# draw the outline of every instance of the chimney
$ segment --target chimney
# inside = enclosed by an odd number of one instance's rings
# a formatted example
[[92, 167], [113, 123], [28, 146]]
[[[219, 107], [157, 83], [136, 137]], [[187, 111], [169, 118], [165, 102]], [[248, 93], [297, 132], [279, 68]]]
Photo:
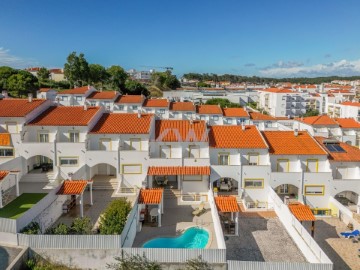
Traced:
[[1, 93], [4, 98], [8, 98], [8, 94], [6, 90], [3, 90], [2, 93]]
[[294, 136], [297, 137], [298, 135], [298, 129], [294, 129]]
[[90, 90], [91, 86], [89, 84], [88, 86], [88, 90]]
[[245, 124], [246, 123], [242, 122], [242, 131], [245, 131], [246, 127], [245, 128]]
[[29, 93], [28, 96], [28, 102], [31, 103], [33, 101], [33, 97], [32, 93]]
[[88, 108], [86, 103], [85, 102], [83, 108], [85, 112], [86, 110], [87, 112]]
[[140, 118], [141, 118], [141, 112], [142, 111], [138, 110], [137, 117]]

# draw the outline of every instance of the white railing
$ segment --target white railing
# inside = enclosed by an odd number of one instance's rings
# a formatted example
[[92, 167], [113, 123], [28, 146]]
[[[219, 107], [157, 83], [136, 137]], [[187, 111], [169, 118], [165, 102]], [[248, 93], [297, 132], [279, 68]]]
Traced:
[[[137, 194], [137, 196], [135, 200], [136, 203], [134, 205], [127, 218], [126, 224], [125, 225], [121, 234], [122, 236], [121, 246], [132, 246], [134, 240], [136, 235], [137, 218], [138, 210], [138, 205], [137, 203], [139, 194]], [[133, 231], [135, 227], [135, 233], [134, 235]]]
[[334, 265], [330, 264], [316, 264], [296, 262], [264, 262], [242, 261], [229, 261], [231, 260], [227, 261], [228, 265], [228, 270], [248, 269], [251, 270], [288, 270], [292, 269], [303, 270], [332, 270]]
[[15, 233], [17, 233], [17, 226], [16, 221], [15, 219], [5, 218], [0, 218], [0, 232]]
[[301, 250], [308, 262], [313, 263], [320, 263], [331, 264], [331, 261], [308, 232], [301, 224], [292, 214], [289, 209], [288, 206], [284, 204], [272, 188], [268, 187], [269, 201], [273, 203], [275, 212], [284, 226], [287, 231], [298, 247]]
[[347, 224], [351, 223], [352, 224], [354, 229], [356, 229], [360, 230], [360, 223], [356, 220], [353, 217], [353, 212], [345, 206], [343, 205], [333, 197], [332, 196], [329, 198], [329, 202], [333, 204], [336, 208], [338, 208], [339, 213], [336, 213], [346, 225]]
[[214, 198], [212, 190], [209, 190], [208, 195], [208, 201], [210, 205], [215, 234], [217, 242], [217, 245], [218, 249], [226, 249], [226, 245], [224, 240], [224, 236], [219, 216], [216, 205], [215, 204]]

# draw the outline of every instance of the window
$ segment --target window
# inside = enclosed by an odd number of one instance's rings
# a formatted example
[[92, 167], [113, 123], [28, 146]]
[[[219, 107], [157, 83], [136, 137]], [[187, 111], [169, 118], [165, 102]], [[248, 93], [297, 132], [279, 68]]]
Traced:
[[131, 107], [132, 110], [137, 110], [138, 108], [138, 106], [136, 105], [134, 105], [132, 106]]
[[202, 120], [206, 121], [206, 116], [204, 115], [200, 115], [200, 120]]
[[96, 106], [96, 101], [90, 101], [90, 106]]
[[159, 109], [159, 114], [165, 114], [165, 109]]
[[79, 102], [82, 101], [82, 96], [75, 96], [75, 100]]
[[233, 120], [232, 118], [227, 118], [226, 121], [227, 124], [232, 124]]
[[289, 172], [289, 159], [278, 159], [277, 162], [277, 172]]
[[59, 160], [60, 166], [77, 166], [78, 164], [78, 157], [59, 157]]
[[184, 114], [188, 117], [191, 117], [192, 115], [192, 113], [190, 112], [188, 112]]
[[257, 153], [248, 153], [248, 165], [258, 165], [259, 159], [259, 154]]
[[6, 123], [6, 128], [9, 134], [10, 133], [18, 133], [18, 131], [17, 122], [6, 122], [5, 125]]
[[307, 172], [318, 172], [318, 160], [316, 159], [307, 159], [306, 173]]
[[219, 165], [229, 165], [230, 161], [229, 163], [230, 160], [229, 159], [229, 156], [230, 158], [229, 153], [219, 153], [218, 156], [218, 161]]
[[118, 106], [118, 110], [124, 110], [124, 106], [122, 105], [118, 105], [117, 108]]
[[213, 117], [212, 115], [212, 120], [217, 121], [219, 120], [219, 116], [215, 115]]
[[110, 151], [112, 150], [112, 146], [111, 139], [109, 138], [100, 138], [99, 143], [99, 149], [102, 150], [106, 151]]
[[141, 174], [142, 172], [142, 165], [140, 164], [122, 164], [122, 173], [125, 174]]
[[147, 114], [148, 113], [151, 113], [152, 111], [152, 109], [146, 109]]
[[325, 186], [323, 185], [305, 185], [305, 195], [316, 196], [320, 196], [324, 195], [325, 190]]
[[139, 138], [130, 138], [130, 150], [136, 150], [141, 151], [141, 139]]
[[68, 101], [69, 99], [69, 97], [67, 96], [60, 96], [60, 98], [58, 98], [62, 101]]
[[245, 179], [244, 182], [244, 188], [253, 189], [263, 189], [264, 185], [264, 180], [262, 179]]
[[14, 155], [14, 149], [12, 148], [0, 148], [0, 157], [13, 157]]
[[189, 145], [189, 158], [200, 158], [200, 146], [196, 145]]
[[202, 175], [184, 175], [183, 177], [183, 181], [202, 181]]
[[69, 141], [74, 143], [79, 142], [79, 131], [69, 131]]
[[171, 158], [171, 145], [161, 145], [160, 148], [160, 158]]
[[39, 131], [38, 136], [38, 142], [42, 143], [46, 143], [49, 142], [49, 135], [48, 131]]
[[280, 194], [289, 194], [289, 188], [288, 184], [282, 184], [281, 186], [280, 184], [279, 190]]

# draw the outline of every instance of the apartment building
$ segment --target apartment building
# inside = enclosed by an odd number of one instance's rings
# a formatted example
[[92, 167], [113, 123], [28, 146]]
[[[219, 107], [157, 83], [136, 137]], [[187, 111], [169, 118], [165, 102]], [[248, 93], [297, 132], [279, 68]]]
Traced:
[[62, 91], [57, 94], [56, 101], [60, 104], [64, 106], [81, 106], [85, 104], [86, 100], [87, 97], [91, 95], [91, 93], [95, 92], [96, 90], [94, 87], [90, 86], [82, 86], [84, 87], [73, 88], [75, 89], [70, 89]]

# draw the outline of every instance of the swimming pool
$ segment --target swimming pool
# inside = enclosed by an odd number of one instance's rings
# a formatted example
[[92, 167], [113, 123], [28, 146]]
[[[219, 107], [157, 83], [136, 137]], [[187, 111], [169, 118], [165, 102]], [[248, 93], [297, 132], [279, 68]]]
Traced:
[[145, 248], [182, 248], [197, 249], [201, 249], [205, 248], [208, 242], [209, 238], [209, 234], [206, 230], [196, 227], [192, 227], [187, 229], [183, 234], [177, 237], [168, 237], [156, 238], [151, 240], [147, 242], [142, 246]]

